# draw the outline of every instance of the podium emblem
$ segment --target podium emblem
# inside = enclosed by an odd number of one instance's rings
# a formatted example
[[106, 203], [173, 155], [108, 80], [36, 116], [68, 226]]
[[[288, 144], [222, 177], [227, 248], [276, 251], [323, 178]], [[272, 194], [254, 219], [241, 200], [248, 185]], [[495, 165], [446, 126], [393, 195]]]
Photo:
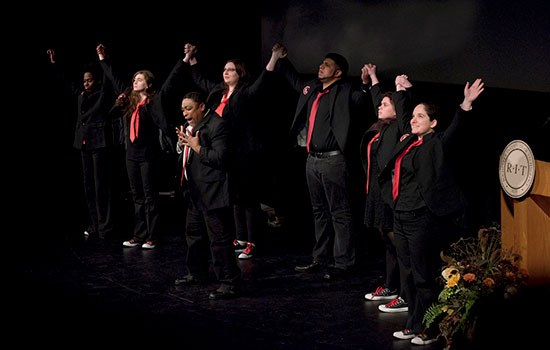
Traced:
[[535, 173], [535, 160], [532, 152], [528, 144], [520, 140], [513, 140], [505, 148], [500, 158], [499, 171], [500, 184], [505, 193], [512, 198], [520, 198], [528, 194], [534, 181]]

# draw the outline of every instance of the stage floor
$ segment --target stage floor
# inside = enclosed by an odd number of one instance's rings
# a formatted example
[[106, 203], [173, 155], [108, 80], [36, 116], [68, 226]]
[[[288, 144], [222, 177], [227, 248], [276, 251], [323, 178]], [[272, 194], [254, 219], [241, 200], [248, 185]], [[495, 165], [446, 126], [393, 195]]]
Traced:
[[344, 280], [324, 281], [321, 273], [305, 274], [294, 271], [294, 266], [310, 262], [311, 233], [291, 224], [278, 228], [266, 228], [258, 256], [239, 262], [245, 284], [242, 296], [230, 300], [210, 301], [207, 294], [218, 287], [215, 283], [182, 287], [174, 285], [174, 280], [185, 273], [185, 243], [182, 220], [175, 213], [165, 216], [164, 237], [155, 249], [123, 248], [120, 239], [84, 239], [80, 232], [65, 235], [65, 239], [46, 246], [34, 255], [33, 262], [26, 265], [16, 304], [17, 316], [12, 324], [17, 332], [20, 345], [54, 344], [61, 348], [109, 345], [130, 345], [139, 347], [194, 349], [406, 349], [414, 348], [441, 349], [445, 345], [441, 342], [418, 348], [409, 341], [393, 339], [392, 333], [405, 327], [406, 313], [382, 313], [377, 308], [382, 302], [365, 301], [364, 295], [382, 283], [384, 270], [381, 248], [372, 237], [358, 240], [361, 245], [357, 255], [357, 267], [351, 276]]

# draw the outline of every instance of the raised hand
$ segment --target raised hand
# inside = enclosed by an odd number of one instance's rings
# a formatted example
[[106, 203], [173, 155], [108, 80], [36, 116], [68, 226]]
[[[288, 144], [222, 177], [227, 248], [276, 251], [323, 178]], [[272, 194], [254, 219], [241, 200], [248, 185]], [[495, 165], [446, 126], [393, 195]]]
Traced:
[[183, 60], [184, 62], [188, 62], [192, 61], [195, 57], [197, 53], [197, 49], [196, 46], [189, 43], [186, 43], [184, 47], [184, 51], [185, 57]]
[[408, 80], [408, 76], [404, 74], [400, 75], [398, 75], [395, 80], [396, 90], [403, 90], [412, 87], [412, 83]]
[[368, 72], [368, 66], [366, 63], [361, 69], [361, 75], [362, 83], [364, 84], [368, 84], [370, 80], [370, 76]]
[[269, 71], [274, 71], [278, 60], [287, 56], [287, 50], [285, 46], [280, 43], [276, 43], [272, 48], [272, 54], [270, 59], [266, 66], [266, 70]]
[[106, 52], [105, 47], [103, 44], [100, 44], [96, 47], [96, 51], [100, 60], [104, 60], [106, 56]]
[[50, 61], [53, 65], [55, 62], [55, 53], [53, 49], [49, 49], [45, 52], [49, 55]]
[[467, 82], [464, 89], [464, 100], [461, 106], [464, 110], [469, 110], [472, 108], [472, 104], [479, 96], [484, 90], [484, 84], [481, 78], [477, 78], [471, 85]]

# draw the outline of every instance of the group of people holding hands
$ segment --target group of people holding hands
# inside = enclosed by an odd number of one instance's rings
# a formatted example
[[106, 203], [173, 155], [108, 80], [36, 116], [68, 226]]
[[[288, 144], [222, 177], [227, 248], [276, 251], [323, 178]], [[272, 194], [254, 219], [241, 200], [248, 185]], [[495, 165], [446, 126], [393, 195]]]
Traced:
[[[380, 308], [407, 308], [407, 324], [392, 335], [399, 339], [409, 339], [413, 344], [424, 345], [435, 341], [438, 332], [422, 327], [422, 317], [439, 293], [437, 283], [439, 253], [445, 241], [446, 230], [466, 207], [466, 201], [449, 165], [448, 151], [460, 140], [461, 123], [472, 116], [472, 104], [485, 89], [481, 78], [464, 86], [464, 98], [449, 126], [443, 132], [435, 132], [439, 117], [436, 105], [426, 102], [413, 106], [411, 95], [412, 84], [407, 75], [396, 76], [394, 92], [381, 91], [375, 64], [365, 64], [360, 71], [361, 85], [357, 86], [347, 79], [349, 68], [346, 58], [338, 53], [329, 53], [323, 58], [315, 78], [304, 78], [293, 66], [283, 44], [274, 44], [269, 62], [253, 82], [241, 60], [228, 60], [224, 66], [222, 83], [211, 81], [198, 64], [196, 46], [185, 44], [185, 58], [178, 61], [161, 87], [157, 89], [150, 71], [137, 71], [129, 85], [114, 73], [102, 45], [96, 47], [102, 72], [85, 72], [84, 91], [75, 88], [79, 109], [74, 146], [81, 150], [85, 190], [92, 225], [89, 230], [103, 237], [112, 227], [104, 154], [108, 146], [109, 121], [115, 109], [122, 114], [127, 172], [135, 209], [133, 237], [122, 244], [126, 247], [154, 248], [158, 237], [158, 207], [154, 173], [156, 156], [161, 147], [177, 150], [181, 172], [181, 183], [189, 195], [186, 223], [187, 259], [187, 274], [175, 280], [176, 285], [200, 283], [208, 278], [210, 254], [219, 288], [208, 295], [211, 300], [239, 296], [241, 279], [236, 257], [246, 259], [255, 255], [261, 213], [258, 186], [259, 137], [254, 128], [253, 118], [263, 118], [255, 103], [274, 74], [281, 75], [298, 94], [295, 112], [288, 137], [295, 144], [307, 150], [305, 173], [314, 222], [315, 240], [310, 263], [294, 267], [299, 273], [320, 272], [326, 281], [348, 277], [355, 264], [353, 212], [350, 197], [354, 190], [350, 176], [349, 160], [360, 155], [366, 176], [364, 225], [380, 231], [386, 246], [386, 283], [364, 297], [369, 300], [393, 300]], [[359, 147], [351, 141], [350, 134], [354, 126], [355, 106], [374, 104], [377, 119], [364, 134]], [[166, 105], [183, 75], [191, 78], [201, 91], [186, 92], [180, 102], [184, 124], [176, 124]], [[56, 63], [53, 50], [48, 50], [51, 62]]]

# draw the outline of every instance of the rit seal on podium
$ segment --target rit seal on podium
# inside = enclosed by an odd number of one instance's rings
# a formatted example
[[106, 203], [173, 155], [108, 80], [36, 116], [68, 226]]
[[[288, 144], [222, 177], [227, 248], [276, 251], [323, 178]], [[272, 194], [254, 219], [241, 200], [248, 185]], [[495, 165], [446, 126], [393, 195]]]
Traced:
[[500, 158], [499, 171], [500, 184], [504, 192], [511, 198], [521, 198], [528, 194], [534, 181], [535, 173], [535, 160], [532, 152], [530, 148], [524, 141], [518, 140], [513, 140], [505, 148]]

